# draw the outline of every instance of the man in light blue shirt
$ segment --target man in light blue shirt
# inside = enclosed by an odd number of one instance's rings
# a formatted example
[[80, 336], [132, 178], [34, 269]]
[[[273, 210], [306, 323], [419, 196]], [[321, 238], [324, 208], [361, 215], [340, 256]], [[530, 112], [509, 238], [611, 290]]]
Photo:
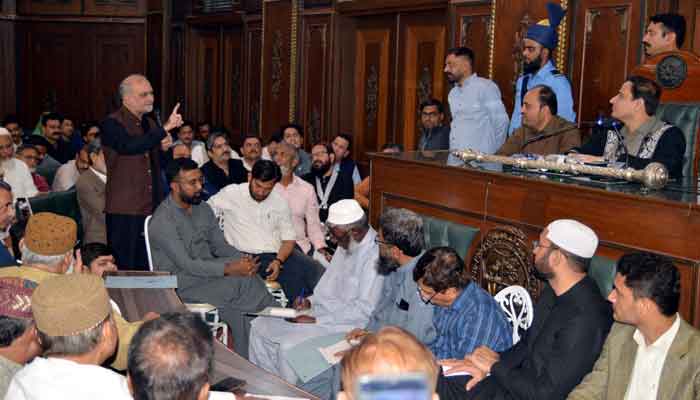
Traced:
[[556, 69], [551, 60], [553, 52], [557, 45], [557, 28], [565, 13], [561, 6], [550, 2], [547, 6], [549, 19], [540, 21], [529, 28], [523, 41], [523, 73], [517, 81], [516, 86], [515, 101], [513, 113], [508, 131], [509, 135], [516, 129], [521, 126], [521, 110], [523, 98], [528, 91], [538, 85], [550, 86], [556, 95], [558, 106], [558, 115], [571, 122], [575, 122], [576, 114], [573, 108], [572, 90], [568, 78]]
[[448, 97], [452, 118], [450, 138], [450, 149], [459, 150], [467, 148], [490, 154], [495, 153], [505, 141], [508, 124], [509, 120], [501, 98], [500, 90], [493, 81], [479, 77], [473, 72], [474, 54], [471, 49], [464, 47], [459, 47], [448, 50], [444, 70], [449, 81], [455, 85], [449, 93]]

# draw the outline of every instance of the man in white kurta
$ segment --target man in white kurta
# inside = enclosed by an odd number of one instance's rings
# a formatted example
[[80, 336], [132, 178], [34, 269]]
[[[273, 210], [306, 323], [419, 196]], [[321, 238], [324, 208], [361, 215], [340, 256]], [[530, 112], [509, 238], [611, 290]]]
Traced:
[[252, 362], [292, 383], [296, 382], [297, 376], [287, 363], [284, 357], [286, 351], [309, 338], [348, 331], [356, 326], [365, 326], [381, 295], [383, 277], [377, 273], [376, 266], [379, 255], [378, 246], [375, 242], [377, 234], [368, 224], [366, 216], [357, 202], [350, 199], [337, 202], [330, 207], [328, 220], [329, 230], [338, 242], [338, 247], [328, 268], [314, 290], [314, 294], [307, 298], [315, 323], [294, 323], [275, 318], [258, 318], [252, 321], [249, 350], [249, 357]]

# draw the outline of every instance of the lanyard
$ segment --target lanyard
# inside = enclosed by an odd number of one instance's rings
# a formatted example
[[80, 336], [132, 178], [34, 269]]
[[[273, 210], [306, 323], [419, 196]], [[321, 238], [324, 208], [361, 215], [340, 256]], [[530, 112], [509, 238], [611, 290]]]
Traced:
[[324, 192], [322, 188], [321, 181], [320, 177], [316, 177], [316, 192], [323, 195], [319, 197], [321, 201], [320, 208], [323, 209], [328, 209], [328, 203], [330, 196], [330, 194], [336, 182], [338, 175], [338, 171], [334, 165], [330, 167], [334, 169]]

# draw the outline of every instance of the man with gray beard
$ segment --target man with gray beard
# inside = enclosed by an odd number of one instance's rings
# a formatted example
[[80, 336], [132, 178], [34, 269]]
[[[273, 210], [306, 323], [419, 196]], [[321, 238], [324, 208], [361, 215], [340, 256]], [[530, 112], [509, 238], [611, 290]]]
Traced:
[[[433, 306], [422, 301], [419, 296], [416, 283], [413, 278], [413, 271], [417, 262], [425, 251], [423, 220], [418, 214], [404, 208], [389, 208], [380, 216], [378, 234], [375, 240], [379, 248], [379, 258], [377, 262], [378, 272], [384, 276], [382, 296], [369, 318], [369, 322], [364, 329], [357, 327], [349, 332], [346, 337], [350, 341], [356, 340], [390, 325], [397, 326], [413, 334], [420, 342], [427, 344], [434, 340], [436, 333], [432, 320], [433, 316]], [[340, 389], [340, 363], [301, 385], [301, 387], [323, 399], [333, 399]]]
[[369, 225], [367, 216], [355, 200], [341, 200], [330, 207], [327, 223], [329, 231], [338, 246], [328, 268], [314, 289], [313, 296], [296, 300], [294, 306], [299, 310], [307, 310], [312, 315], [301, 315], [290, 322], [275, 318], [257, 318], [251, 323], [250, 344], [249, 352], [251, 361], [260, 367], [280, 376], [289, 382], [296, 383], [298, 377], [296, 371], [290, 366], [288, 352], [297, 345], [310, 339], [318, 338], [333, 334], [343, 334], [356, 327], [366, 325], [382, 295], [383, 277], [377, 273], [378, 246], [375, 241], [376, 233]]

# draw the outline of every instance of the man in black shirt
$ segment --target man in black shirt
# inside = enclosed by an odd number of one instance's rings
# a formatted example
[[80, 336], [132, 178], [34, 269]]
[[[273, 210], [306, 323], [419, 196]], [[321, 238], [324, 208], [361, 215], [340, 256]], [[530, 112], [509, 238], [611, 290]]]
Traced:
[[587, 270], [598, 244], [597, 236], [590, 228], [575, 220], [558, 220], [553, 222], [542, 232], [534, 250], [536, 274], [539, 278], [547, 280], [548, 284], [543, 290], [534, 310], [534, 320], [520, 341], [510, 349], [497, 353], [482, 345], [462, 360], [451, 360], [442, 362], [452, 367], [450, 374], [460, 371], [469, 373], [471, 377], [464, 387], [465, 379], [459, 377], [445, 378], [441, 376], [438, 382], [438, 392], [441, 399], [535, 400], [544, 399], [550, 400], [565, 399], [570, 392], [592, 368], [599, 355], [612, 323], [612, 313], [610, 305], [602, 296], [597, 285], [587, 274]]
[[321, 222], [325, 222], [328, 215], [328, 210], [331, 205], [340, 200], [354, 198], [354, 188], [352, 178], [350, 174], [340, 172], [335, 168], [330, 167], [334, 165], [335, 157], [331, 146], [326, 143], [318, 143], [312, 147], [312, 163], [311, 172], [303, 177], [314, 187], [319, 204], [319, 215]]
[[240, 159], [231, 159], [231, 151], [226, 134], [219, 132], [215, 132], [209, 136], [206, 145], [210, 160], [201, 167], [205, 180], [204, 188], [208, 196], [212, 196], [217, 193], [224, 187], [230, 184], [238, 184], [247, 182], [248, 178], [248, 173]]
[[48, 154], [60, 163], [64, 164], [71, 160], [76, 155], [70, 144], [63, 139], [61, 127], [64, 117], [60, 114], [52, 112], [42, 115], [41, 120], [41, 127], [43, 136], [46, 138], [50, 145], [47, 149]]

